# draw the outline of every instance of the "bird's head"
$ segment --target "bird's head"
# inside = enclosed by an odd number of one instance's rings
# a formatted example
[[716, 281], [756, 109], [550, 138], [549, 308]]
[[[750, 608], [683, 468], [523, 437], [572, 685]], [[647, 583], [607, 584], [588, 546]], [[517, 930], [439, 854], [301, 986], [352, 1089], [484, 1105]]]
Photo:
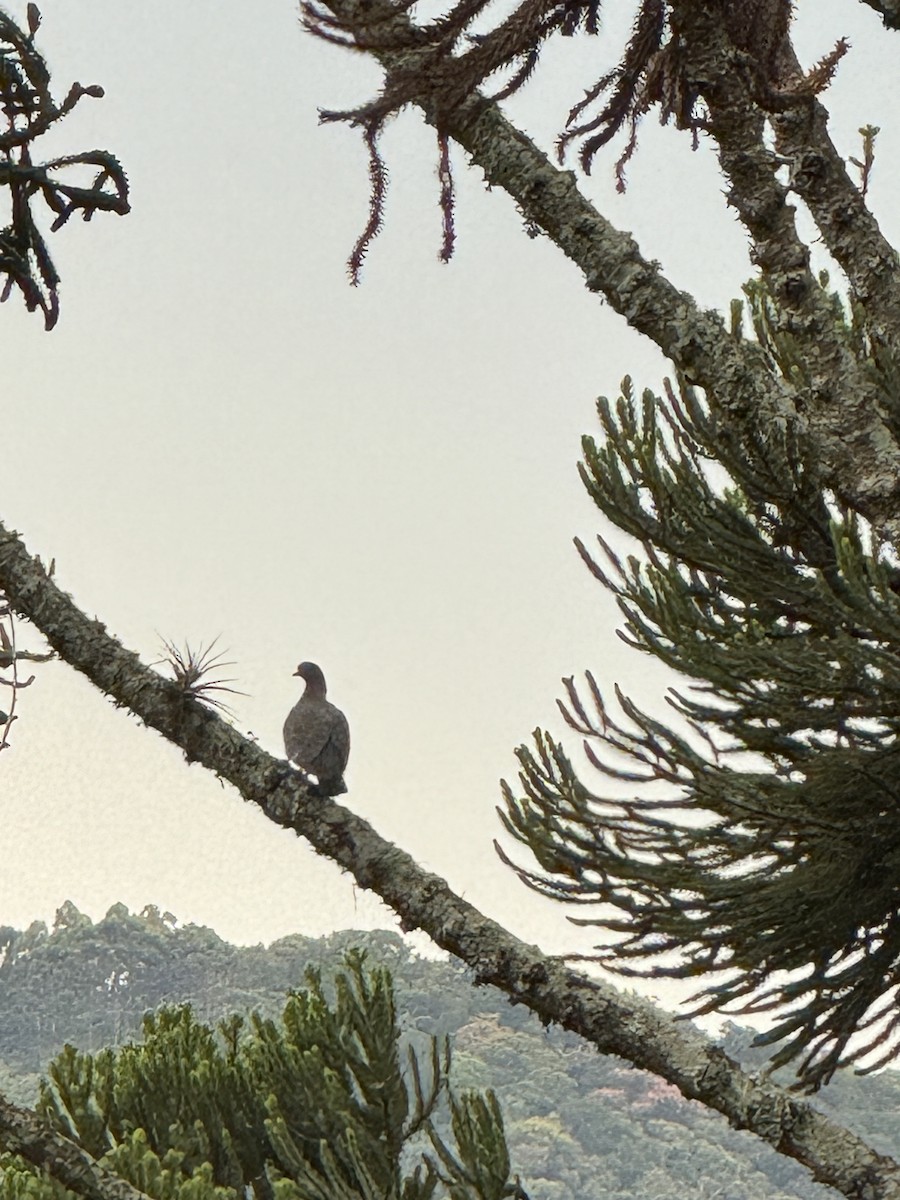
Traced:
[[316, 664], [311, 662], [306, 661], [300, 663], [294, 673], [294, 675], [303, 679], [311, 691], [317, 692], [324, 695], [325, 691], [325, 680], [324, 675], [320, 667]]

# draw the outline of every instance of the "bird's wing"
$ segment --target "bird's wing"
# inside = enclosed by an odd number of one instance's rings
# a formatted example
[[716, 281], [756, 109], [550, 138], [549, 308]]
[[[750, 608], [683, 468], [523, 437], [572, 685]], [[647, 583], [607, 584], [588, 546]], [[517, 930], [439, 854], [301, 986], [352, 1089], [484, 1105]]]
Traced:
[[315, 766], [310, 767], [315, 774], [330, 778], [336, 778], [342, 775], [348, 761], [350, 740], [349, 725], [345, 716], [340, 710], [331, 706], [328, 734], [324, 744], [316, 757]]
[[283, 732], [286, 753], [291, 760], [308, 769], [312, 769], [311, 763], [321, 752], [328, 740], [330, 729], [330, 722], [321, 714], [301, 700], [289, 713], [284, 725]]

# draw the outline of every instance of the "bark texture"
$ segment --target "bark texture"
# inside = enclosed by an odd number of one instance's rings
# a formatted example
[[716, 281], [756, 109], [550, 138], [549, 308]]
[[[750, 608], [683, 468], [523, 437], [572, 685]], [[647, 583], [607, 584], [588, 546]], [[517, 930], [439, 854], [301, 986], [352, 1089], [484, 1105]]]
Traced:
[[[705, 0], [673, 0], [673, 19], [682, 38], [687, 72], [708, 110], [708, 131], [716, 145], [720, 166], [730, 186], [726, 196], [751, 238], [751, 254], [774, 299], [780, 328], [790, 335], [803, 365], [804, 381], [795, 387], [795, 404], [804, 415], [826, 483], [849, 500], [846, 485], [863, 463], [881, 462], [880, 480], [870, 476], [865, 482], [865, 491], [900, 498], [899, 451], [879, 412], [878, 393], [869, 371], [860, 365], [835, 323], [831, 298], [811, 270], [809, 248], [799, 235], [789, 194], [795, 180], [803, 180], [827, 244], [849, 276], [856, 296], [877, 321], [876, 335], [885, 347], [900, 347], [900, 265], [895, 252], [884, 241], [861, 196], [835, 161], [836, 153], [827, 138], [826, 112], [812, 94], [804, 93], [802, 73], [785, 36], [778, 47], [737, 46], [728, 27], [727, 6]], [[785, 108], [777, 117], [782, 153], [792, 165], [790, 186], [778, 180], [779, 159], [765, 146], [766, 105]], [[817, 132], [818, 155], [828, 167], [815, 167], [809, 141], [812, 126]], [[840, 199], [826, 193], [825, 176]]]
[[[385, 840], [365, 821], [332, 800], [313, 795], [286, 762], [272, 757], [171, 681], [162, 678], [114, 638], [100, 621], [87, 617], [28, 552], [18, 535], [0, 525], [0, 587], [15, 611], [37, 626], [60, 657], [83, 673], [116, 704], [127, 708], [182, 749], [187, 759], [201, 763], [261, 808], [270, 819], [306, 838], [317, 852], [329, 857], [352, 874], [359, 885], [376, 893], [399, 917], [404, 930], [421, 929], [472, 967], [477, 983], [494, 985], [541, 1017], [582, 1035], [602, 1052], [616, 1054], [672, 1083], [685, 1095], [723, 1113], [734, 1127], [748, 1129], [809, 1168], [815, 1178], [858, 1200], [900, 1200], [900, 1166], [777, 1085], [748, 1074], [692, 1027], [671, 1017], [648, 1002], [619, 995], [613, 987], [588, 978], [520, 940], [454, 893], [444, 879], [425, 871], [404, 851]], [[0, 1125], [0, 1141], [14, 1149], [16, 1133]], [[94, 1200], [135, 1200], [92, 1191], [83, 1191]]]
[[[743, 204], [745, 220], [754, 222], [760, 255], [804, 319], [811, 350], [809, 383], [800, 389], [777, 380], [753, 342], [738, 343], [728, 337], [720, 315], [699, 308], [693, 298], [666, 280], [657, 263], [646, 261], [631, 235], [614, 227], [579, 191], [574, 173], [556, 168], [533, 142], [505, 118], [498, 105], [477, 93], [449, 107], [423, 70], [422, 90], [416, 101], [428, 122], [461, 144], [492, 186], [503, 187], [516, 202], [528, 225], [545, 233], [580, 269], [590, 290], [598, 292], [636, 329], [652, 339], [688, 382], [705, 388], [721, 419], [745, 427], [780, 429], [789, 422], [808, 435], [812, 452], [822, 465], [822, 483], [869, 519], [886, 538], [900, 541], [900, 449], [872, 405], [855, 363], [838, 353], [823, 324], [823, 310], [809, 284], [809, 273], [771, 156], [763, 161], [756, 127], [760, 118], [745, 111], [734, 114], [727, 155], [731, 169], [752, 187], [748, 195], [732, 187], [731, 202]], [[390, 93], [392, 74], [412, 75], [416, 61], [427, 64], [431, 50], [408, 47], [416, 42], [409, 16], [392, 8], [388, 0], [325, 0], [328, 8], [353, 32], [357, 46], [370, 51], [386, 70], [385, 92]], [[685, 14], [708, 23], [710, 38], [720, 37], [706, 4], [683, 5]], [[880, 260], [871, 259], [870, 282], [891, 262], [883, 239], [875, 247]], [[403, 49], [388, 48], [392, 39], [407, 42]], [[730, 86], [724, 99], [734, 99]], [[739, 161], [749, 151], [749, 163]]]
[[[826, 246], [844, 272], [856, 296], [865, 307], [872, 337], [895, 356], [900, 355], [900, 260], [894, 247], [887, 241], [828, 132], [828, 112], [814, 96], [806, 102], [770, 114], [778, 154], [788, 161], [790, 189], [806, 203]], [[796, 80], [803, 72], [789, 42], [782, 49], [782, 73]]]
[[32, 1111], [17, 1107], [0, 1097], [0, 1145], [8, 1152], [19, 1155], [34, 1166], [47, 1172], [66, 1187], [89, 1200], [148, 1200], [145, 1195], [119, 1176], [102, 1168], [74, 1143], [51, 1130]]
[[900, 29], [900, 0], [862, 0], [881, 15], [885, 27], [892, 29]]

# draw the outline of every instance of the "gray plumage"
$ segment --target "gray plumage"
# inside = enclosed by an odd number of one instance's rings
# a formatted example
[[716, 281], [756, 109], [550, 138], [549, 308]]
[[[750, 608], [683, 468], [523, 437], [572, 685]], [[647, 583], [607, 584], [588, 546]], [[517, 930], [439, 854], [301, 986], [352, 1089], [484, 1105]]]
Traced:
[[320, 791], [326, 795], [333, 796], [347, 791], [343, 775], [349, 756], [350, 740], [349, 726], [345, 715], [326, 699], [326, 685], [323, 673], [315, 663], [302, 662], [294, 674], [304, 679], [306, 686], [304, 693], [288, 715], [283, 728], [284, 743], [287, 757], [304, 771], [316, 777]]

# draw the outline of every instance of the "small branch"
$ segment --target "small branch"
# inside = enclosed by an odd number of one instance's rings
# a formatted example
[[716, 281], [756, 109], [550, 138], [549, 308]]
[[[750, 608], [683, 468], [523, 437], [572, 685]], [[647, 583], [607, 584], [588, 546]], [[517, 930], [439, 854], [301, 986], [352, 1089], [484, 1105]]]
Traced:
[[[68, 114], [84, 96], [99, 98], [104, 94], [101, 86], [73, 83], [65, 99], [57, 105], [50, 90], [50, 75], [44, 60], [33, 44], [41, 19], [37, 5], [28, 4], [28, 34], [7, 15], [0, 11], [0, 186], [10, 189], [11, 222], [0, 230], [0, 277], [5, 276], [0, 302], [5, 301], [18, 287], [29, 311], [41, 310], [47, 331], [58, 321], [60, 277], [32, 211], [32, 199], [38, 194], [55, 216], [50, 232], [57, 230], [78, 210], [87, 221], [99, 210], [123, 215], [130, 210], [127, 179], [121, 166], [111, 154], [98, 150], [59, 157], [41, 164], [32, 163], [32, 143]], [[72, 166], [93, 167], [97, 171], [89, 187], [62, 182], [56, 175]]]
[[860, 183], [859, 190], [861, 198], [865, 199], [867, 195], [875, 160], [875, 141], [880, 130], [878, 126], [867, 124], [859, 129], [862, 141], [862, 160], [851, 156], [849, 162], [860, 171]]
[[11, 725], [16, 718], [15, 710], [18, 691], [33, 684], [34, 675], [22, 680], [18, 673], [18, 662], [24, 661], [46, 662], [56, 657], [52, 652], [43, 654], [16, 649], [15, 623], [11, 609], [0, 592], [0, 671], [11, 670], [11, 678], [0, 677], [0, 684], [8, 688], [9, 701], [8, 708], [0, 708], [0, 751], [9, 747], [8, 736]]

